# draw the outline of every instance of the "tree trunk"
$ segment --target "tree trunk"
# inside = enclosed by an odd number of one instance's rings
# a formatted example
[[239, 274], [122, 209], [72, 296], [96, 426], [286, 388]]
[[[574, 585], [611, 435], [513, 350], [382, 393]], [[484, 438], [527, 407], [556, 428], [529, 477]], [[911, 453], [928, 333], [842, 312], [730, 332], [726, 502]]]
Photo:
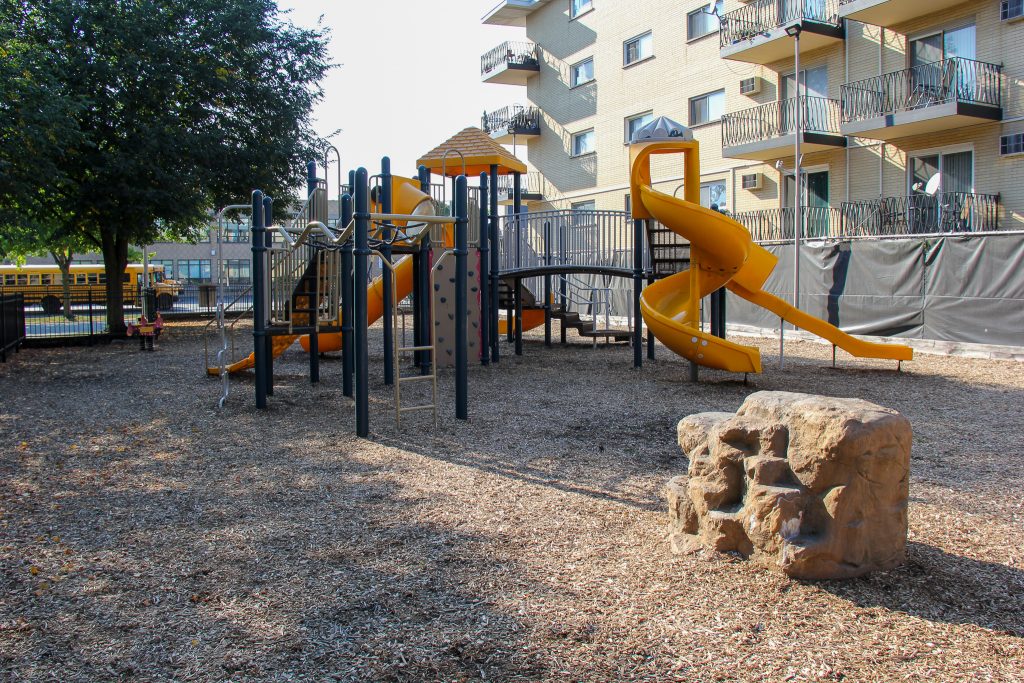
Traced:
[[108, 332], [115, 337], [122, 337], [126, 335], [126, 327], [124, 319], [124, 290], [123, 275], [127, 265], [129, 244], [127, 239], [120, 237], [111, 231], [105, 230], [101, 234], [104, 265], [107, 276], [106, 281], [106, 303]]
[[68, 320], [75, 320], [75, 316], [72, 309], [71, 290], [71, 283], [70, 266], [73, 260], [74, 254], [70, 249], [66, 250], [62, 250], [56, 251], [49, 251], [58, 267], [61, 274], [62, 286], [62, 308], [64, 317]]

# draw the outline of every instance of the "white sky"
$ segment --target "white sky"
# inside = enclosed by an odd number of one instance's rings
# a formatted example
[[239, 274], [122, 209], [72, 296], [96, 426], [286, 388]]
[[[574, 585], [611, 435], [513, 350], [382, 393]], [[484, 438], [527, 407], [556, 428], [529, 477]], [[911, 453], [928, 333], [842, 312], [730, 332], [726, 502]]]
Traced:
[[[503, 41], [524, 39], [524, 29], [483, 25], [480, 19], [498, 0], [307, 0], [278, 0], [279, 8], [292, 10], [290, 18], [296, 25], [313, 26], [322, 14], [324, 24], [332, 29], [330, 52], [333, 61], [339, 64], [324, 81], [326, 96], [316, 113], [316, 128], [323, 136], [339, 128], [344, 130], [330, 141], [341, 151], [343, 171], [363, 165], [372, 173], [379, 172], [381, 156], [390, 156], [395, 174], [413, 176], [417, 158], [468, 125], [479, 126], [482, 112], [515, 103], [525, 103], [525, 87], [484, 84], [480, 78], [480, 56]], [[336, 171], [332, 168], [328, 180], [333, 190]]]

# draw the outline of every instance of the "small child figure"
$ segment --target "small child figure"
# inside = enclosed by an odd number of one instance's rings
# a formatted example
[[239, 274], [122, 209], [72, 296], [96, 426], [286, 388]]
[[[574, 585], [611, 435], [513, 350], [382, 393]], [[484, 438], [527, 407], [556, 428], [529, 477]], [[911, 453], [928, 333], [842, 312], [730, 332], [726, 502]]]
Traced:
[[153, 324], [155, 340], [158, 341], [164, 326], [164, 321], [160, 312], [158, 310]]
[[143, 313], [139, 318], [137, 325], [135, 327], [135, 331], [138, 335], [140, 340], [140, 350], [145, 351], [153, 351], [154, 331], [154, 326], [150, 324], [146, 317]]

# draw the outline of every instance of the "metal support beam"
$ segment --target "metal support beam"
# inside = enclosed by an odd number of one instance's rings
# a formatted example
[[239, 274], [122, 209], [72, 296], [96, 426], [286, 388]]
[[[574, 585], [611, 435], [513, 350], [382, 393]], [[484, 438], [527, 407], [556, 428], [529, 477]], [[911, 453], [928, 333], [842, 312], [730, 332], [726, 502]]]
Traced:
[[[382, 243], [379, 248], [383, 260], [387, 261], [382, 270], [383, 282], [382, 281], [383, 311], [382, 319], [383, 327], [384, 365], [384, 384], [389, 386], [394, 384], [394, 361], [393, 296], [394, 281], [389, 273], [392, 256], [390, 241], [392, 237], [392, 225], [389, 218], [385, 218], [382, 228]], [[392, 179], [390, 160], [386, 155], [381, 161], [381, 179], [380, 194], [381, 212], [388, 215], [393, 211]]]
[[489, 335], [491, 343], [491, 360], [495, 363], [500, 361], [498, 326], [499, 300], [499, 263], [500, 241], [498, 233], [498, 165], [492, 164], [489, 168], [490, 181], [489, 186], [489, 210], [490, 246], [490, 263], [491, 327]]
[[[318, 326], [317, 322], [319, 302], [315, 299], [316, 295], [316, 286], [310, 293], [308, 281], [306, 287], [307, 297], [306, 295], [307, 308], [311, 309], [307, 323], [313, 330], [309, 335], [309, 368], [310, 382], [316, 385], [320, 380]], [[316, 200], [315, 193], [318, 183], [316, 162], [310, 161], [307, 165], [307, 197], [311, 197], [311, 202]], [[310, 218], [321, 215], [316, 206], [311, 206], [309, 212]], [[319, 280], [323, 275], [317, 270], [314, 276]]]
[[354, 276], [355, 289], [353, 299], [355, 355], [355, 415], [357, 436], [366, 438], [369, 432], [368, 344], [367, 304], [368, 286], [366, 276], [370, 252], [368, 244], [369, 218], [368, 187], [368, 172], [362, 167], [356, 171], [355, 178]]
[[[343, 396], [353, 397], [354, 346], [353, 333], [353, 319], [354, 315], [353, 302], [354, 290], [353, 239], [351, 238], [343, 244], [341, 251], [342, 271], [342, 316]], [[353, 213], [353, 204], [351, 195], [347, 193], [342, 196], [340, 211], [342, 225], [347, 226], [352, 219]]]
[[263, 193], [257, 190], [252, 193], [252, 239], [253, 301], [254, 321], [253, 325], [255, 364], [255, 400], [257, 409], [265, 409], [267, 405], [266, 374], [266, 359], [267, 347], [265, 343], [266, 321], [265, 279], [270, 275], [265, 267], [266, 248], [265, 243], [265, 227], [263, 221]]
[[467, 291], [468, 285], [468, 189], [465, 175], [461, 175], [456, 179], [455, 208], [456, 221], [455, 228], [455, 257], [456, 263], [455, 286], [455, 331], [456, 419], [468, 419], [468, 335], [467, 331], [468, 319]]
[[[266, 372], [266, 394], [271, 397], [274, 392], [274, 372], [273, 341], [272, 336], [264, 336]], [[263, 201], [263, 226], [270, 227], [273, 223], [273, 198], [264, 194]], [[269, 257], [265, 255], [266, 291], [269, 295], [272, 274], [269, 264]], [[270, 231], [264, 231], [264, 243], [268, 251], [272, 246], [273, 236]]]
[[510, 323], [509, 328], [513, 330], [513, 337], [515, 344], [515, 355], [520, 356], [523, 354], [523, 337], [522, 318], [523, 314], [522, 289], [522, 280], [516, 277], [514, 291], [514, 328]]
[[491, 320], [490, 278], [489, 245], [488, 199], [489, 195], [489, 179], [487, 173], [481, 172], [479, 182], [479, 265], [479, 281], [481, 313], [480, 318], [480, 346], [481, 350], [480, 359], [482, 365], [489, 365], [491, 352], [490, 330]]
[[[551, 300], [552, 294], [551, 279], [551, 275], [549, 274], [544, 276], [544, 288], [543, 293], [544, 299], [543, 306], [545, 318], [544, 319], [544, 330], [545, 346], [549, 348], [552, 344], [551, 339], [552, 325], [551, 312]], [[544, 250], [545, 265], [549, 267], [553, 264], [553, 257], [551, 247], [551, 226], [550, 221], [545, 221], [544, 226]]]
[[[432, 295], [430, 291], [431, 247], [429, 240], [425, 240], [420, 243], [419, 251], [414, 255], [414, 292], [413, 296], [414, 346], [424, 347], [429, 345], [431, 337], [431, 317], [430, 310]], [[431, 354], [427, 351], [414, 351], [414, 363], [420, 368], [420, 374], [424, 376], [430, 374]], [[431, 191], [431, 175], [429, 169], [421, 165], [418, 169], [418, 177], [421, 192], [429, 196]]]
[[644, 266], [643, 255], [643, 238], [645, 225], [643, 219], [634, 219], [633, 242], [634, 261], [633, 266], [633, 283], [634, 287], [633, 298], [633, 364], [635, 368], [641, 368], [643, 363], [642, 340], [642, 318], [640, 306], [641, 294], [643, 287]]

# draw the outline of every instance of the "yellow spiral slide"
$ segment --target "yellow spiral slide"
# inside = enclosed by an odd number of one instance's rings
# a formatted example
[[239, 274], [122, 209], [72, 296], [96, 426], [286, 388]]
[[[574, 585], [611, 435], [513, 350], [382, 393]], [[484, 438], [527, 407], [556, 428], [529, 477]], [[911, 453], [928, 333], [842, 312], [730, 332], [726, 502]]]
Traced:
[[[752, 241], [749, 231], [741, 224], [722, 214], [700, 206], [700, 171], [698, 142], [690, 140], [669, 139], [631, 144], [631, 193], [634, 218], [654, 219], [691, 242], [690, 268], [658, 281], [645, 288], [641, 296], [641, 309], [644, 320], [655, 337], [677, 354], [703, 366], [734, 372], [761, 372], [759, 349], [731, 342], [699, 330], [699, 304], [701, 299], [723, 286], [742, 298], [769, 310], [792, 324], [827, 340], [857, 357], [897, 360], [912, 360], [913, 350], [905, 345], [872, 343], [859, 339], [763, 290], [764, 283], [777, 264], [777, 257]], [[680, 154], [685, 155], [684, 198], [680, 199], [652, 189], [650, 165], [651, 154]]]

